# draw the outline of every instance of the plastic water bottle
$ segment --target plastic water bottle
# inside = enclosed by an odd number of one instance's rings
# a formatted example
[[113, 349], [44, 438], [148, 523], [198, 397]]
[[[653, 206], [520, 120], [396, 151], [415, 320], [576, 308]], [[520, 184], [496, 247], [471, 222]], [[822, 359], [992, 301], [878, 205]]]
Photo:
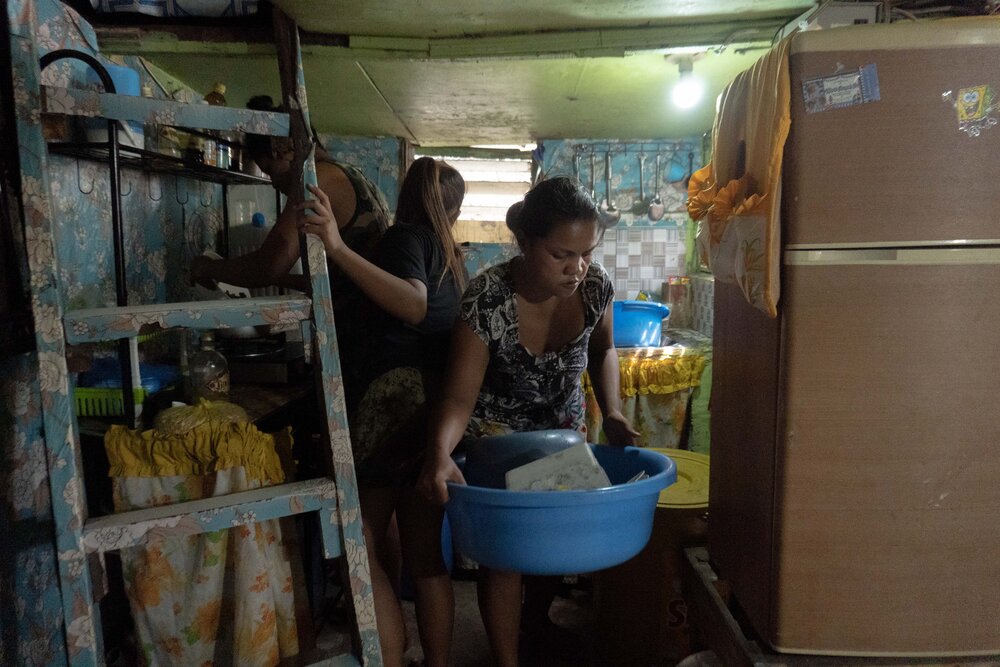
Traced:
[[263, 243], [268, 233], [266, 225], [266, 218], [262, 212], [258, 211], [251, 216], [251, 242], [253, 246], [253, 250], [259, 249]]
[[[146, 122], [143, 126], [144, 150], [151, 152], [158, 152], [160, 148], [159, 140], [160, 138], [160, 126], [151, 122]], [[141, 97], [152, 99], [153, 95], [151, 86], [144, 84], [141, 88]]]

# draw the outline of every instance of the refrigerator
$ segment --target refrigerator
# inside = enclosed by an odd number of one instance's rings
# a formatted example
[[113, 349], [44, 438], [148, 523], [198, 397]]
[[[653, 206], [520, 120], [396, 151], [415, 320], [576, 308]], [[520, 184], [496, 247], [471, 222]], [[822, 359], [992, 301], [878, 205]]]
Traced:
[[[791, 128], [785, 144], [781, 182], [781, 293], [776, 319], [750, 307], [737, 285], [715, 283], [709, 553], [719, 577], [729, 583], [733, 605], [758, 638], [779, 652], [841, 655], [928, 656], [1000, 654], [1000, 130], [995, 92], [1000, 93], [1000, 18], [860, 26], [798, 34], [790, 46]], [[975, 91], [988, 98], [975, 108]]]

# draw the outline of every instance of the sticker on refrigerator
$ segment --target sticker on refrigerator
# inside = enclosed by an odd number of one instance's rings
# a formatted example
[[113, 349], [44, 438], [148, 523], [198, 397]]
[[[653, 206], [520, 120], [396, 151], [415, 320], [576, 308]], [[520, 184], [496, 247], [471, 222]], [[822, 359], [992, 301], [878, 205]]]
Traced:
[[952, 103], [956, 110], [958, 126], [961, 131], [972, 137], [978, 137], [983, 130], [995, 126], [998, 122], [995, 116], [998, 110], [997, 97], [992, 86], [986, 85], [981, 85], [959, 89], [956, 94], [949, 90], [942, 95], [944, 100]]
[[802, 84], [806, 113], [815, 113], [853, 106], [880, 100], [880, 92], [876, 64], [869, 64], [855, 70], [806, 80]]

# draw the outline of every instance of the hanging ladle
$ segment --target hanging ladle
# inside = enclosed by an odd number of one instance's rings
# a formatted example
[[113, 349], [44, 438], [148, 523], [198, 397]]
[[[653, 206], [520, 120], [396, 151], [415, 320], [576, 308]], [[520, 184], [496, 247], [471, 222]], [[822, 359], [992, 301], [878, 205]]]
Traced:
[[620, 221], [621, 215], [621, 211], [616, 208], [611, 196], [611, 187], [610, 183], [611, 177], [611, 160], [610, 151], [606, 151], [605, 156], [605, 172], [606, 188], [605, 197], [600, 206], [600, 211], [603, 224], [608, 227], [616, 225]]
[[660, 154], [657, 153], [655, 161], [656, 168], [655, 169], [656, 178], [655, 183], [655, 192], [654, 197], [649, 206], [648, 211], [648, 218], [652, 221], [658, 221], [663, 218], [665, 211], [665, 207], [660, 197]]
[[595, 178], [595, 173], [596, 169], [595, 164], [595, 155], [592, 149], [590, 155], [590, 193], [592, 200], [596, 203], [598, 199], [596, 191]]
[[644, 153], [639, 153], [639, 180], [638, 199], [633, 202], [630, 212], [634, 215], [638, 216], [647, 212], [648, 206], [644, 192]]

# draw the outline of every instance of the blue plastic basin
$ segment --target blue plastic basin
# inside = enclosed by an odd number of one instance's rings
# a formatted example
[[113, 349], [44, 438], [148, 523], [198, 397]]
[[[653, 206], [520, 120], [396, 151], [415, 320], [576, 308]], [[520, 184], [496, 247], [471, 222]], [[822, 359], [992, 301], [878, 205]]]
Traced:
[[616, 347], [636, 347], [659, 346], [661, 339], [662, 320], [669, 315], [670, 311], [669, 307], [661, 303], [648, 301], [625, 300], [613, 302], [613, 339]]
[[[598, 461], [614, 486], [601, 489], [574, 491], [512, 491], [448, 483], [449, 501], [446, 508], [456, 547], [460, 552], [487, 567], [530, 574], [571, 574], [596, 571], [622, 563], [640, 552], [651, 536], [654, 512], [660, 491], [676, 481], [676, 467], [671, 459], [657, 452], [631, 447], [622, 448], [603, 445], [591, 445]], [[643, 470], [651, 476], [639, 482], [623, 483]]]

